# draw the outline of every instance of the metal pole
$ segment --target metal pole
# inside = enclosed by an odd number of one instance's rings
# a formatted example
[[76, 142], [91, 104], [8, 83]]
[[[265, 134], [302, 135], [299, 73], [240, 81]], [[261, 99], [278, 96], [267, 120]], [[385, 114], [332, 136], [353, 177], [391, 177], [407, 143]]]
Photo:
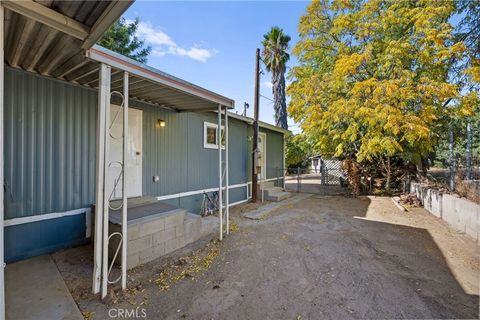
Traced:
[[300, 170], [301, 170], [298, 166], [297, 168], [297, 192], [300, 192]]
[[258, 147], [258, 131], [259, 131], [258, 127], [259, 107], [259, 93], [260, 71], [260, 65], [259, 67], [260, 59], [260, 49], [257, 48], [256, 51], [255, 81], [254, 104], [254, 112], [253, 127], [254, 131], [253, 135], [252, 168], [252, 202], [257, 202], [257, 183], [256, 160], [256, 154]]
[[449, 167], [450, 175], [450, 179], [449, 183], [451, 191], [455, 191], [455, 165], [454, 144], [454, 134], [452, 125], [450, 125], [449, 138], [449, 163], [450, 169]]
[[125, 290], [126, 288], [126, 282], [127, 278], [126, 274], [127, 266], [127, 255], [128, 237], [127, 233], [128, 229], [128, 223], [127, 212], [128, 208], [127, 197], [127, 181], [128, 171], [127, 160], [128, 154], [127, 149], [129, 132], [128, 131], [128, 123], [129, 93], [129, 76], [128, 72], [124, 72], [123, 89], [124, 100], [124, 104], [123, 133], [123, 148], [122, 167], [123, 171], [122, 180], [122, 257], [121, 261], [122, 279], [122, 289]]
[[219, 219], [220, 226], [219, 235], [219, 240], [222, 240], [223, 236], [223, 219], [222, 214], [223, 216], [222, 207], [222, 152], [222, 148], [221, 143], [222, 145], [221, 136], [221, 118], [222, 114], [221, 105], [219, 105], [218, 108], [218, 120], [217, 135], [218, 157], [218, 163], [219, 185], [218, 197]]
[[225, 178], [226, 192], [225, 197], [226, 209], [225, 207], [226, 213], [226, 230], [227, 236], [229, 233], [229, 135], [228, 114], [228, 109], [229, 108], [225, 107], [225, 146], [226, 144], [225, 151]]
[[109, 135], [108, 135], [110, 124], [110, 111], [111, 67], [106, 65], [102, 65], [105, 69], [105, 73], [102, 79], [105, 82], [102, 94], [103, 100], [103, 107], [105, 114], [105, 128], [104, 133], [105, 137], [104, 146], [104, 169], [103, 173], [104, 175], [103, 179], [104, 183], [103, 192], [104, 193], [103, 200], [103, 238], [102, 267], [102, 290], [101, 295], [102, 299], [106, 297], [107, 293], [108, 277], [108, 253], [109, 231], [109, 195], [107, 194], [110, 189], [109, 168]]
[[[0, 70], [0, 185], [4, 187], [4, 7], [0, 2], [0, 57], [1, 61]], [[0, 276], [0, 319], [5, 319], [5, 298], [4, 275], [4, 203], [4, 193], [2, 189], [0, 193], [0, 269], [1, 267]]]
[[104, 183], [105, 143], [105, 102], [107, 75], [107, 66], [102, 64], [100, 68], [99, 77], [98, 107], [97, 132], [97, 145], [96, 168], [96, 192], [95, 215], [94, 249], [94, 258], [93, 279], [92, 292], [95, 294], [100, 292], [101, 284], [102, 262], [103, 225]]

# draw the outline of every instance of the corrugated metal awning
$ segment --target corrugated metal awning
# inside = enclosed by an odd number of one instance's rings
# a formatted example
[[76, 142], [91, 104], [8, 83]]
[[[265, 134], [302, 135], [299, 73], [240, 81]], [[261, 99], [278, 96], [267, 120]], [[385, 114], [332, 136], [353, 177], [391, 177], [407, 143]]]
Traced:
[[[112, 78], [111, 91], [121, 90], [123, 84], [122, 77], [123, 71], [127, 71], [130, 75], [129, 84], [129, 95], [140, 100], [178, 111], [205, 111], [216, 110], [219, 105], [229, 108], [234, 108], [234, 100], [228, 98], [193, 84], [131, 59], [97, 45], [87, 51], [87, 57], [97, 64], [102, 63], [109, 65], [114, 69]], [[91, 77], [86, 83], [82, 83], [82, 79], [78, 79], [80, 83], [89, 85], [94, 87], [98, 87], [98, 73], [92, 73]]]
[[85, 50], [91, 47], [116, 19], [130, 6], [133, 1], [104, 1], [94, 0], [90, 1], [80, 0], [69, 1], [47, 0], [25, 0], [21, 1], [1, 1], [5, 9], [5, 30], [4, 34], [5, 62], [10, 66], [69, 81], [74, 80], [78, 74], [77, 71], [88, 64], [84, 57]]
[[123, 84], [123, 71], [130, 73], [130, 97], [177, 111], [201, 111], [216, 110], [219, 104], [230, 109], [234, 107], [233, 100], [177, 78], [94, 44], [115, 20], [130, 6], [133, 1], [119, 1], [77, 0], [71, 1], [45, 0], [1, 1], [5, 9], [5, 61], [9, 66], [33, 72], [93, 88], [98, 88], [100, 63], [104, 63], [112, 67], [112, 91], [121, 91]]

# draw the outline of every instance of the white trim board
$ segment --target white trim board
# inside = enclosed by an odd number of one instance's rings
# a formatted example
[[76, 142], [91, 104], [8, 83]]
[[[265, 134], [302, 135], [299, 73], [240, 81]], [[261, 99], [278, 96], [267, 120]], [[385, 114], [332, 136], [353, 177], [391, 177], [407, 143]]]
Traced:
[[[4, 220], [4, 227], [8, 227], [17, 225], [53, 219], [86, 213], [86, 238], [91, 237], [91, 208], [81, 208], [62, 212], [57, 212], [9, 219]], [[218, 191], [218, 188], [208, 188], [210, 189], [205, 189], [186, 192], [156, 197], [159, 201], [185, 197], [198, 194], [202, 194], [204, 192], [213, 192]], [[247, 199], [232, 203], [228, 206], [233, 206], [248, 201], [251, 197], [248, 193], [251, 181], [244, 183], [227, 186], [229, 190], [243, 187], [247, 188]], [[282, 176], [277, 178], [273, 178], [262, 180], [263, 181], [271, 181], [284, 178]], [[226, 190], [224, 186], [222, 190]]]
[[43, 214], [36, 215], [16, 218], [4, 220], [4, 227], [8, 227], [18, 225], [30, 223], [59, 218], [77, 215], [85, 213], [86, 217], [86, 238], [91, 238], [91, 208], [79, 208], [81, 209], [76, 209], [68, 211]]
[[[164, 200], [168, 200], [172, 199], [181, 198], [193, 195], [202, 194], [205, 192], [213, 192], [218, 191], [218, 187], [214, 188], [204, 189], [199, 190], [184, 192], [173, 194], [161, 196], [156, 197], [156, 199], [160, 201]], [[243, 187], [247, 187], [248, 184], [252, 184], [251, 183], [250, 181], [249, 183], [247, 183], [232, 185], [228, 186], [228, 190]], [[225, 187], [223, 187], [222, 190], [225, 190]]]

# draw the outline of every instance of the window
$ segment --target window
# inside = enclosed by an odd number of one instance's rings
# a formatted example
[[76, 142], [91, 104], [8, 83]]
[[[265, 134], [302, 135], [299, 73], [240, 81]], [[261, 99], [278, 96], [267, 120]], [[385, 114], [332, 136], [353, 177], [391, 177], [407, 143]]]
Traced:
[[[204, 148], [218, 149], [217, 136], [217, 131], [218, 125], [213, 123], [205, 122], [204, 123]], [[226, 148], [225, 147], [224, 128], [222, 125], [221, 129], [222, 129], [221, 133], [222, 149]]]

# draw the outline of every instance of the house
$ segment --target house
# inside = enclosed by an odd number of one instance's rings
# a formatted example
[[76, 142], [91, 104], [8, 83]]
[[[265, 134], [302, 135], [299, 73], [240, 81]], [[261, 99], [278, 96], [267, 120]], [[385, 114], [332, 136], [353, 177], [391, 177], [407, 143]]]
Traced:
[[[153, 226], [155, 219], [167, 219], [162, 213], [183, 212], [177, 223], [183, 227], [187, 220], [197, 222], [205, 193], [217, 192], [228, 218], [228, 207], [249, 200], [251, 191], [253, 120], [230, 112], [234, 105], [233, 100], [93, 44], [101, 35], [131, 5], [129, 1], [90, 1], [82, 0], [65, 2], [55, 1], [4, 1], [0, 7], [1, 50], [4, 61], [0, 73], [3, 84], [0, 89], [0, 175], [4, 188], [0, 217], [4, 216], [3, 257], [6, 263], [86, 243], [95, 235], [94, 292], [106, 294], [108, 258], [112, 223], [117, 223], [120, 237], [116, 241], [121, 243], [127, 235], [131, 216], [136, 214], [135, 203], [154, 209], [143, 210], [141, 222]], [[283, 186], [284, 136], [289, 132], [275, 126], [260, 122], [261, 180]], [[128, 246], [122, 246], [121, 261], [124, 288]], [[97, 214], [93, 215], [92, 208], [95, 204]], [[220, 237], [224, 234], [220, 223]]]

